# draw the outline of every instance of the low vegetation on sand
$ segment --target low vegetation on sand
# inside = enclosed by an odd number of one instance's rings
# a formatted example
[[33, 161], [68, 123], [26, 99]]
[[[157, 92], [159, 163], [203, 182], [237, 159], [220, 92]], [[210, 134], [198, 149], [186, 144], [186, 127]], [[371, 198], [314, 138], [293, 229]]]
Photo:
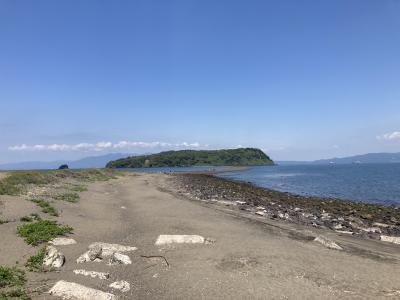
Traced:
[[25, 193], [30, 185], [46, 185], [59, 182], [62, 179], [69, 179], [89, 182], [100, 181], [105, 181], [116, 178], [117, 174], [115, 171], [106, 169], [87, 169], [85, 170], [64, 170], [42, 171], [12, 171], [5, 177], [0, 180], [0, 195], [19, 195]]
[[266, 165], [274, 165], [273, 161], [261, 150], [253, 148], [242, 148], [238, 149], [218, 150], [187, 150], [162, 152], [157, 154], [138, 156], [125, 158], [109, 162], [106, 167], [109, 168], [135, 168], [158, 167], [173, 167], [196, 166], [243, 166]]
[[44, 220], [40, 219], [32, 223], [26, 223], [17, 228], [17, 234], [25, 239], [26, 243], [33, 245], [37, 245], [43, 242], [46, 242], [51, 240], [58, 236], [64, 235], [68, 233], [72, 233], [73, 229], [72, 227], [60, 224], [55, 221], [48, 220]]
[[80, 197], [79, 196], [77, 193], [71, 193], [67, 192], [69, 193], [65, 193], [54, 196], [53, 198], [57, 200], [65, 201], [69, 202], [74, 203], [78, 202]]
[[34, 185], [40, 185], [52, 183], [56, 181], [56, 176], [50, 176], [50, 172], [42, 171], [14, 171], [0, 181], [0, 195], [17, 195], [22, 193], [27, 185], [33, 184]]
[[[51, 198], [69, 202], [77, 202], [80, 198], [78, 193], [87, 191], [86, 182], [105, 181], [116, 178], [123, 175], [113, 170], [107, 169], [88, 169], [86, 170], [63, 170], [41, 171], [11, 171], [1, 176], [0, 183], [0, 195], [8, 195], [12, 196], [27, 195], [22, 197], [28, 199], [40, 207], [42, 212], [51, 216], [59, 216], [59, 211], [52, 205], [55, 201]], [[27, 244], [35, 246], [49, 241], [59, 236], [63, 236], [73, 231], [72, 227], [59, 223], [55, 221], [42, 219], [38, 214], [34, 213], [28, 215], [20, 215], [19, 221], [23, 223], [17, 229], [16, 234], [25, 240]], [[4, 300], [19, 299], [26, 300], [30, 298], [25, 287], [26, 282], [25, 273], [21, 269], [0, 266], [0, 300]], [[43, 267], [43, 263], [46, 253], [46, 247], [38, 248], [38, 253], [29, 257], [25, 264], [26, 270], [37, 272], [47, 271], [49, 268]], [[0, 224], [8, 223], [6, 219], [0, 218]]]
[[21, 217], [20, 220], [22, 222], [33, 222], [33, 221], [41, 219], [39, 215], [35, 213], [33, 213], [28, 216]]
[[19, 285], [19, 286], [24, 284], [26, 280], [25, 279], [25, 275], [23, 271], [15, 268], [4, 267], [0, 266], [0, 288], [4, 288], [5, 287], [15, 285]]
[[31, 256], [27, 261], [25, 265], [28, 269], [29, 271], [36, 272], [42, 272], [46, 269], [43, 268], [43, 261], [45, 257], [46, 253], [46, 247], [42, 247], [39, 251], [38, 254]]
[[31, 299], [27, 294], [22, 288], [13, 288], [15, 289], [11, 289], [8, 291], [1, 291], [0, 294], [0, 300], [8, 300], [12, 299], [27, 300]]
[[83, 185], [75, 184], [77, 185], [73, 185], [70, 189], [71, 191], [76, 192], [83, 192], [88, 191], [87, 187]]
[[59, 214], [58, 211], [52, 206], [51, 205], [48, 201], [41, 199], [31, 199], [31, 201], [35, 203], [40, 207], [42, 208], [42, 212], [48, 214], [52, 216], [57, 216], [58, 218]]
[[24, 285], [26, 281], [25, 275], [24, 271], [20, 270], [16, 268], [12, 268], [0, 266], [0, 300], [16, 299], [20, 299], [24, 300], [31, 299], [24, 290]]
[[118, 174], [119, 176], [120, 174], [114, 171], [110, 172], [106, 169], [98, 170], [100, 169], [88, 169], [90, 170], [86, 170], [82, 171], [81, 175], [81, 179], [89, 182], [102, 181], [107, 181], [111, 179], [116, 179]]

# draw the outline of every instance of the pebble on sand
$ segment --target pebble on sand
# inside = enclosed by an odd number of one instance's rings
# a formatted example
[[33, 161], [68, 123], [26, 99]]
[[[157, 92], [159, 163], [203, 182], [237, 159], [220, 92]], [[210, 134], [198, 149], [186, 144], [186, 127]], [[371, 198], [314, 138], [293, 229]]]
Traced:
[[94, 299], [99, 300], [116, 300], [116, 296], [110, 293], [104, 292], [103, 291], [91, 288], [76, 283], [60, 280], [50, 289], [49, 294], [55, 296], [60, 297], [64, 299], [69, 299], [90, 300]]
[[162, 245], [167, 245], [176, 243], [179, 244], [204, 244], [206, 240], [205, 238], [199, 235], [160, 235], [157, 239], [155, 243], [155, 245], [159, 246]]
[[105, 243], [101, 242], [97, 242], [89, 245], [89, 250], [84, 253], [77, 259], [77, 263], [81, 263], [93, 261], [98, 262], [107, 257], [111, 257], [114, 253], [118, 252], [128, 252], [137, 250], [137, 248], [135, 247], [116, 244]]
[[117, 281], [110, 284], [109, 287], [119, 290], [123, 292], [128, 292], [130, 289], [130, 284], [128, 282], [121, 280], [122, 281]]
[[109, 256], [113, 254], [115, 252], [128, 252], [137, 250], [137, 248], [135, 247], [117, 244], [106, 243], [102, 242], [96, 242], [90, 245], [89, 244], [89, 249], [95, 248], [97, 247], [101, 247], [103, 256]]
[[57, 268], [61, 268], [63, 265], [65, 261], [65, 257], [64, 254], [59, 251], [53, 246], [47, 246], [45, 256], [43, 260], [43, 265], [48, 267]]
[[319, 236], [315, 238], [314, 241], [319, 243], [330, 249], [341, 250], [343, 250], [343, 248], [333, 241], [332, 241], [327, 238], [323, 236]]
[[246, 202], [244, 201], [235, 201], [237, 204], [242, 205], [246, 204]]
[[380, 238], [381, 241], [393, 243], [398, 244], [400, 244], [400, 237], [389, 236], [381, 235]]
[[109, 265], [123, 264], [125, 265], [132, 264], [132, 262], [129, 256], [116, 252], [112, 254], [109, 260]]
[[102, 249], [100, 246], [96, 246], [91, 248], [79, 257], [78, 256], [77, 263], [81, 263], [95, 261], [101, 261], [103, 257], [102, 256], [103, 254]]
[[60, 238], [56, 238], [50, 241], [49, 240], [49, 244], [51, 244], [55, 246], [60, 246], [76, 244], [77, 243], [74, 239], [70, 238], [66, 238], [58, 237]]
[[98, 278], [102, 280], [108, 279], [110, 276], [110, 274], [108, 273], [92, 271], [87, 271], [83, 269], [76, 269], [78, 270], [73, 270], [73, 273], [79, 275], [88, 276], [92, 278]]

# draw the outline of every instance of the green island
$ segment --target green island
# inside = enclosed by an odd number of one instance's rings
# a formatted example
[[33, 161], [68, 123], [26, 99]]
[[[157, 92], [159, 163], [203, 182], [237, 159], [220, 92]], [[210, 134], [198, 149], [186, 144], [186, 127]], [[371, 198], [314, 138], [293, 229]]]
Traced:
[[176, 167], [199, 166], [245, 166], [268, 165], [272, 165], [275, 163], [264, 152], [259, 149], [253, 148], [241, 148], [237, 149], [215, 150], [192, 150], [168, 151], [155, 154], [129, 157], [109, 162], [106, 166], [108, 168], [139, 168], [162, 167]]

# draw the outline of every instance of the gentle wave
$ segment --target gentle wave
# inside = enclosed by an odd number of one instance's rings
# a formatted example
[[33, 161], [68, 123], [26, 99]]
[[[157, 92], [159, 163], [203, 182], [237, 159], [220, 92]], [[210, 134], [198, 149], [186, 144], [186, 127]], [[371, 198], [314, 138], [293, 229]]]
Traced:
[[259, 186], [276, 190], [300, 195], [342, 199], [374, 203], [400, 205], [400, 164], [374, 164], [342, 165], [309, 165], [287, 166], [263, 166], [251, 168], [244, 171], [218, 174], [218, 176], [252, 183]]

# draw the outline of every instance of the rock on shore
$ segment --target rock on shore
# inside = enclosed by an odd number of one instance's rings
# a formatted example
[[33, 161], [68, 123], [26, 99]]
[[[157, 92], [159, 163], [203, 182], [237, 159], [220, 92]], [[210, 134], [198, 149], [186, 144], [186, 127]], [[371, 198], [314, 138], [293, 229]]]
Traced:
[[[169, 181], [179, 193], [192, 199], [229, 206], [248, 212], [263, 218], [277, 219], [318, 228], [328, 228], [340, 233], [357, 235], [370, 239], [390, 241], [395, 244], [400, 238], [400, 208], [333, 199], [298, 196], [257, 187], [247, 183], [231, 181], [210, 175], [200, 174], [172, 174]], [[387, 236], [392, 238], [385, 238], [380, 236]]]

